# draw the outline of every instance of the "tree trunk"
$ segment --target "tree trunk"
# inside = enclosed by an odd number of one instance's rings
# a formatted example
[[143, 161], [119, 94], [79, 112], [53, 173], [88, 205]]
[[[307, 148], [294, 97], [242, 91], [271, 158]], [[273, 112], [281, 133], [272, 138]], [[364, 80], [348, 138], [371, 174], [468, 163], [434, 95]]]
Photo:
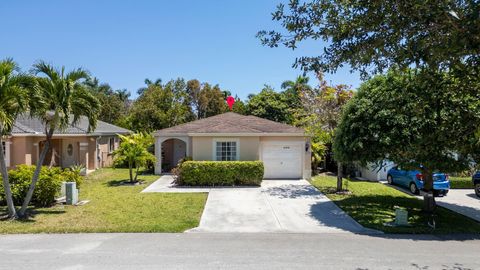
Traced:
[[336, 187], [337, 192], [338, 192], [342, 191], [343, 185], [342, 186], [343, 178], [343, 173], [342, 166], [341, 162], [337, 162], [337, 189]]
[[433, 173], [431, 169], [425, 168], [422, 171], [423, 178], [424, 184], [424, 189], [425, 193], [424, 198], [424, 211], [431, 214], [434, 213], [434, 212], [436, 208], [436, 204], [434, 195], [433, 191]]
[[136, 165], [136, 169], [135, 173], [134, 182], [136, 182], [138, 177], [138, 173], [140, 166]]
[[133, 182], [133, 171], [132, 173], [133, 169], [132, 166], [132, 162], [129, 162], [129, 174], [130, 182]]
[[13, 200], [11, 189], [9, 181], [8, 173], [6, 165], [5, 156], [4, 156], [2, 144], [3, 144], [2, 134], [2, 130], [0, 128], [0, 171], [2, 178], [5, 196], [6, 204], [7, 202], [8, 213], [8, 217], [11, 218], [15, 218], [17, 217], [16, 210], [14, 205]]
[[51, 142], [51, 138], [53, 134], [54, 129], [50, 129], [50, 130], [47, 134], [46, 141], [43, 149], [37, 162], [35, 171], [34, 172], [30, 186], [21, 208], [19, 212], [19, 216], [22, 218], [26, 218], [26, 212], [29, 204], [32, 198], [35, 187], [38, 180], [41, 169], [47, 153]]

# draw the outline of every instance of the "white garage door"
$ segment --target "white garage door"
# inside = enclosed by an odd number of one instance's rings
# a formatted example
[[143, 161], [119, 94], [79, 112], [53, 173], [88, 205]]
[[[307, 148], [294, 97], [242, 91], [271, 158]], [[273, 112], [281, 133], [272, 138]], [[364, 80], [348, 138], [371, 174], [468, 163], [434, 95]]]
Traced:
[[302, 178], [302, 145], [298, 143], [286, 142], [264, 142], [262, 145], [262, 159], [265, 169], [264, 178], [271, 179], [297, 179]]

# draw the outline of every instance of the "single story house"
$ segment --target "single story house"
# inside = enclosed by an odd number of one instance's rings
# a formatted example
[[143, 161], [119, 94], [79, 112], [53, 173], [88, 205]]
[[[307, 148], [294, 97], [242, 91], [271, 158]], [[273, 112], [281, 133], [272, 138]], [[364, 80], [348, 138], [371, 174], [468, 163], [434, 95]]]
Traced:
[[155, 151], [156, 155], [155, 174], [167, 172], [178, 164], [179, 160], [187, 156], [194, 160], [207, 161], [232, 161], [236, 160], [245, 161], [261, 160], [264, 164], [265, 171], [264, 178], [269, 179], [308, 179], [311, 175], [311, 155], [310, 138], [305, 133], [303, 129], [253, 116], [246, 116], [231, 112], [222, 114], [159, 130], [154, 133], [155, 139]]
[[[113, 161], [112, 152], [119, 146], [119, 139], [117, 134], [128, 134], [132, 131], [98, 120], [96, 129], [88, 133], [88, 119], [82, 116], [78, 124], [74, 126], [72, 124], [63, 131], [55, 131], [52, 139], [52, 143], [43, 164], [64, 167], [69, 167], [73, 165], [85, 165], [87, 172], [98, 168], [111, 166]], [[15, 122], [11, 134], [7, 137], [3, 144], [3, 149], [5, 154], [7, 167], [12, 168], [19, 164], [35, 165], [44, 146], [45, 142], [45, 126], [38, 118], [32, 118], [28, 115], [20, 115]]]

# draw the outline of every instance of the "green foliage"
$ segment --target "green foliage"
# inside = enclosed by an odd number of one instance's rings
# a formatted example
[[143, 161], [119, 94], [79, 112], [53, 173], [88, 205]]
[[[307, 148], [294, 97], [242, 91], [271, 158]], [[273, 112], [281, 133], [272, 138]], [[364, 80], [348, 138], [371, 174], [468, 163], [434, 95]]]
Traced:
[[254, 95], [250, 95], [247, 106], [247, 114], [254, 115], [263, 118], [278, 122], [289, 124], [293, 123], [293, 118], [291, 109], [288, 98], [285, 94], [276, 92], [269, 86], [265, 86], [260, 93]]
[[99, 101], [101, 105], [100, 108], [99, 119], [108, 123], [120, 124], [126, 116], [128, 111], [129, 99], [130, 94], [125, 89], [121, 90], [113, 90], [109, 84], [104, 83], [100, 84], [97, 78], [92, 78], [90, 77], [83, 83]]
[[[37, 206], [49, 206], [53, 203], [61, 188], [62, 182], [76, 182], [78, 189], [83, 181], [83, 177], [78, 172], [68, 169], [63, 170], [57, 167], [49, 168], [45, 166], [41, 168], [40, 175], [32, 199], [32, 203]], [[28, 190], [36, 167], [27, 165], [20, 165], [9, 171], [9, 180], [11, 185], [13, 201], [17, 205], [22, 204], [24, 198]], [[5, 204], [3, 185], [0, 184], [0, 204]]]
[[263, 163], [260, 161], [186, 161], [181, 164], [179, 168], [179, 175], [176, 181], [178, 185], [197, 186], [221, 186], [244, 185], [252, 185], [259, 186], [263, 178], [264, 170]]
[[80, 189], [83, 183], [84, 178], [81, 174], [79, 170], [70, 169], [66, 169], [61, 172], [61, 177], [64, 182], [75, 182], [76, 184], [76, 188], [79, 189]]
[[[114, 165], [123, 164], [127, 164], [130, 172], [130, 181], [133, 182], [137, 180], [138, 172], [141, 166], [145, 166], [150, 163], [155, 161], [155, 156], [148, 151], [148, 147], [153, 143], [153, 136], [149, 134], [143, 133], [138, 133], [125, 136], [126, 135], [119, 135], [121, 140], [120, 145], [118, 149], [114, 151]], [[135, 169], [135, 175], [133, 178], [133, 169]]]
[[424, 174], [430, 175], [432, 171], [452, 172], [465, 170], [472, 160], [478, 160], [478, 139], [475, 134], [480, 122], [480, 106], [478, 92], [478, 85], [471, 83], [468, 88], [463, 86], [461, 82], [448, 74], [411, 70], [404, 73], [393, 70], [385, 75], [377, 76], [361, 85], [357, 94], [346, 106], [337, 131], [334, 143], [335, 158], [343, 162], [359, 161], [363, 164], [388, 159], [406, 168], [418, 167], [421, 163], [424, 167]]
[[[421, 200], [389, 186], [377, 182], [345, 180], [347, 186], [351, 194], [340, 194], [336, 193], [336, 177], [323, 175], [325, 176], [318, 176], [312, 179], [312, 184], [350, 216], [363, 226], [389, 233], [474, 233], [478, 234], [480, 230], [480, 223], [460, 214], [441, 207], [437, 209], [435, 218], [437, 228], [434, 230], [427, 225], [428, 217], [422, 210], [423, 204]], [[395, 207], [401, 207], [408, 210], [409, 222], [412, 226], [408, 227], [400, 227], [388, 226], [387, 224], [395, 219]]]
[[290, 0], [288, 5], [279, 4], [276, 11], [272, 13], [272, 18], [284, 28], [279, 31], [260, 31], [257, 35], [265, 46], [276, 47], [281, 45], [294, 49], [302, 42], [313, 40], [323, 47], [318, 50], [324, 53], [318, 56], [297, 58], [295, 65], [302, 67], [306, 70], [334, 72], [345, 64], [356, 70], [360, 70], [363, 74], [380, 72], [393, 66], [408, 67], [429, 67], [435, 70], [439, 67], [451, 68], [466, 65], [473, 67], [478, 66], [480, 42], [480, 20], [477, 1], [422, 0], [400, 1], [352, 1], [312, 0], [308, 1]]
[[158, 84], [149, 84], [147, 88], [141, 92], [141, 94], [133, 104], [126, 119], [122, 120], [122, 125], [132, 130], [143, 132], [150, 132], [184, 123], [194, 119], [193, 113], [188, 103], [189, 101], [186, 91], [186, 82], [182, 79], [169, 81], [166, 85]]

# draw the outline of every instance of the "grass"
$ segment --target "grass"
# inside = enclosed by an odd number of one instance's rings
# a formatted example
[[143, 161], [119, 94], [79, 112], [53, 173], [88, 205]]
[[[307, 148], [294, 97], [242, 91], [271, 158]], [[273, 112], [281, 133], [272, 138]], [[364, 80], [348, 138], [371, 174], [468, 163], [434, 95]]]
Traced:
[[[316, 187], [359, 223], [366, 227], [379, 230], [388, 233], [480, 233], [480, 223], [464, 216], [444, 208], [438, 207], [436, 213], [436, 222], [437, 228], [434, 230], [427, 226], [427, 219], [422, 212], [423, 201], [381, 183], [349, 180], [344, 180], [344, 186], [352, 193], [348, 195], [340, 195], [335, 193], [336, 181], [336, 177], [322, 175], [312, 179], [312, 184]], [[392, 227], [384, 224], [394, 221], [395, 213], [394, 206], [405, 207], [408, 211], [410, 227]]]
[[471, 177], [451, 177], [450, 175], [449, 180], [450, 178], [451, 189], [472, 189], [474, 188]]
[[[146, 182], [142, 185], [136, 186], [128, 186], [116, 185], [119, 181], [128, 179], [128, 169], [101, 169], [89, 175], [84, 182], [80, 191], [80, 200], [91, 200], [88, 204], [81, 206], [67, 206], [59, 205], [47, 208], [32, 208], [34, 216], [28, 220], [0, 221], [0, 233], [64, 233], [87, 232], [182, 232], [187, 229], [198, 226], [205, 202], [207, 197], [207, 193], [141, 193], [139, 192], [159, 177], [154, 175], [141, 175], [138, 179]], [[0, 213], [5, 212], [5, 208], [1, 208]]]

